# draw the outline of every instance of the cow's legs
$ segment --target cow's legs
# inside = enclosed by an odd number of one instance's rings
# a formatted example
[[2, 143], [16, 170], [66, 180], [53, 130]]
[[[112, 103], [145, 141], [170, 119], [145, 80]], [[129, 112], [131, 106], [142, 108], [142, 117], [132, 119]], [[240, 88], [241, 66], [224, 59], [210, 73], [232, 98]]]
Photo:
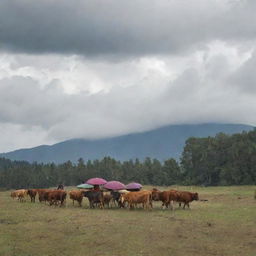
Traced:
[[173, 204], [175, 202], [171, 201], [170, 202], [170, 209], [173, 210], [174, 209]]
[[[162, 202], [162, 209], [165, 209], [166, 208], [166, 209], [168, 208], [169, 202], [165, 201]], [[164, 208], [164, 207], [166, 207]]]

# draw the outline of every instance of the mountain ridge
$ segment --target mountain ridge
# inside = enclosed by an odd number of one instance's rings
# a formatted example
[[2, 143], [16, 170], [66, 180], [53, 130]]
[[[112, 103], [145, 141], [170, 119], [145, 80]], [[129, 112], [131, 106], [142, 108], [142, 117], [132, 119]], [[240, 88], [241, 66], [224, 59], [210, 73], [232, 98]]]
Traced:
[[70, 160], [75, 163], [79, 158], [83, 158], [85, 160], [91, 160], [100, 159], [106, 156], [109, 156], [122, 161], [138, 158], [139, 159], [143, 159], [146, 157], [156, 158], [160, 160], [164, 160], [172, 157], [178, 159], [181, 155], [186, 140], [190, 137], [202, 137], [215, 136], [216, 134], [221, 132], [229, 134], [239, 133], [243, 131], [248, 131], [254, 129], [254, 126], [239, 124], [230, 124], [207, 123], [203, 124], [170, 125], [158, 128], [153, 130], [142, 132], [101, 139], [83, 139], [77, 138], [64, 141], [51, 145], [40, 145], [36, 147], [24, 149], [20, 149], [5, 153], [1, 153], [0, 157], [4, 157], [13, 160], [24, 160], [29, 162], [60, 163]]

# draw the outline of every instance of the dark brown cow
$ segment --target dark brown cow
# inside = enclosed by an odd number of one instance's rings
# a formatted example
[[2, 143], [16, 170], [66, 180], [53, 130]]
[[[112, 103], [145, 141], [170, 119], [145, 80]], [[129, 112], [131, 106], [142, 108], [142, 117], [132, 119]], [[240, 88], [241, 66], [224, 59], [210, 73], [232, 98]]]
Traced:
[[31, 200], [31, 202], [35, 202], [35, 198], [37, 194], [37, 190], [35, 189], [28, 189], [28, 195], [30, 196]]
[[84, 196], [87, 197], [90, 203], [90, 208], [95, 208], [95, 204], [99, 204], [100, 208], [102, 209], [104, 206], [104, 202], [103, 193], [102, 191], [98, 191], [92, 190], [90, 191], [86, 191], [84, 192]]
[[55, 190], [45, 189], [37, 189], [38, 197], [40, 203], [44, 201], [46, 204], [47, 199], [48, 201], [48, 196], [49, 192], [53, 191]]
[[109, 208], [111, 200], [112, 202], [113, 200], [113, 196], [110, 194], [104, 194], [103, 192], [103, 204], [104, 208], [105, 206], [109, 206], [107, 207]]
[[191, 202], [194, 200], [199, 200], [199, 198], [198, 193], [194, 193], [186, 191], [177, 191], [177, 200], [175, 201], [179, 202], [179, 206], [181, 206], [181, 203], [184, 203], [183, 209], [185, 209], [186, 204], [188, 208], [190, 207], [189, 204]]
[[69, 194], [71, 200], [73, 200], [73, 204], [74, 206], [74, 201], [77, 201], [80, 207], [82, 206], [82, 202], [84, 194], [83, 195], [84, 191], [78, 190], [72, 190], [74, 191], [70, 191]]
[[62, 190], [56, 190], [48, 192], [48, 196], [47, 201], [49, 202], [50, 206], [54, 204], [57, 205], [60, 201], [60, 206], [63, 206], [66, 199], [66, 195], [67, 195], [66, 191]]

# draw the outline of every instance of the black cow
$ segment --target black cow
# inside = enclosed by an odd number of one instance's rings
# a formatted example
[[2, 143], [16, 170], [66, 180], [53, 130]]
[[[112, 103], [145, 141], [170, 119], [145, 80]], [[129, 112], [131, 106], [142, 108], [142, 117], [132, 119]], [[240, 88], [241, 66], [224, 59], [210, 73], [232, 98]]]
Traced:
[[124, 204], [121, 202], [120, 198], [121, 194], [119, 192], [115, 191], [111, 191], [111, 194], [113, 198], [114, 203], [116, 204], [117, 202], [117, 204], [120, 208], [124, 208]]
[[111, 191], [111, 194], [113, 198], [113, 201], [118, 203], [120, 197], [120, 193], [115, 191]]
[[93, 191], [85, 191], [84, 193], [84, 197], [87, 197], [90, 203], [90, 208], [95, 208], [95, 203], [98, 204], [99, 202], [100, 208], [103, 208], [104, 204], [104, 200], [103, 193], [102, 191], [95, 191], [91, 190]]

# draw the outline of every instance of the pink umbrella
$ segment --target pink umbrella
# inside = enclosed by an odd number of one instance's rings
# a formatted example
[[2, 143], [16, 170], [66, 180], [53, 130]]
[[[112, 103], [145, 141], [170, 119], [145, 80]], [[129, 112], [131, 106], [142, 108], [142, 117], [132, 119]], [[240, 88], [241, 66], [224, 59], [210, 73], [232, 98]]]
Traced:
[[132, 182], [134, 183], [128, 183], [130, 184], [126, 185], [126, 189], [129, 190], [140, 190], [142, 187], [142, 185], [138, 183]]
[[124, 184], [118, 181], [110, 181], [106, 183], [103, 187], [107, 189], [114, 190], [121, 190], [126, 188]]
[[103, 185], [107, 183], [108, 182], [104, 179], [100, 178], [92, 178], [90, 179], [85, 182], [86, 184], [95, 185]]

